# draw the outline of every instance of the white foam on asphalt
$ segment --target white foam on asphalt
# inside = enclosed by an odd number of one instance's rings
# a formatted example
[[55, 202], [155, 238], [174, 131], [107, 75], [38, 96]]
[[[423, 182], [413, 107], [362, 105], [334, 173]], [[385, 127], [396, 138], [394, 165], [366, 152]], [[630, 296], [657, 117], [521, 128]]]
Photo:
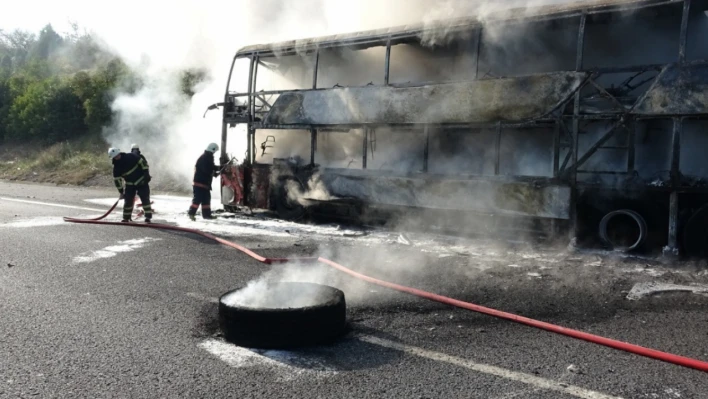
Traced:
[[324, 378], [336, 375], [337, 371], [326, 366], [315, 359], [308, 357], [296, 352], [279, 350], [258, 350], [241, 347], [216, 339], [209, 339], [197, 344], [200, 348], [205, 350], [230, 366], [236, 368], [261, 367], [268, 369], [276, 380], [281, 382], [290, 381], [300, 378]]
[[[195, 223], [187, 218], [187, 211], [191, 203], [191, 197], [185, 197], [161, 195], [156, 195], [151, 198], [154, 202], [152, 206], [155, 213], [154, 220], [159, 223], [164, 222], [175, 224], [180, 227], [195, 228], [205, 232], [235, 237], [242, 236], [264, 236], [296, 239], [306, 235], [319, 235], [344, 238], [348, 236], [361, 235], [358, 231], [342, 229], [335, 225], [306, 225], [275, 219], [270, 219], [262, 217], [250, 217], [242, 215], [236, 215], [232, 218], [219, 218], [212, 220], [203, 220], [198, 212]], [[112, 198], [85, 199], [86, 202], [103, 205], [109, 208], [116, 200]]]
[[662, 293], [679, 292], [685, 292], [697, 294], [708, 294], [708, 285], [681, 285], [668, 283], [654, 282], [644, 282], [635, 284], [625, 298], [629, 300], [638, 300], [653, 295]]
[[76, 263], [87, 263], [102, 259], [113, 257], [119, 254], [133, 251], [142, 248], [150, 242], [157, 241], [161, 239], [149, 237], [135, 239], [119, 242], [115, 245], [108, 246], [102, 249], [79, 255], [72, 260]]
[[[61, 204], [35, 201], [16, 199], [14, 198], [0, 197], [0, 200], [15, 202], [32, 204], [39, 205], [55, 207], [83, 210], [90, 211], [105, 212], [105, 210], [102, 211], [101, 209], [91, 208], [75, 206]], [[116, 199], [113, 199], [109, 206], [112, 206]]]
[[618, 397], [547, 379], [534, 375], [514, 371], [495, 366], [477, 363], [469, 360], [445, 354], [403, 344], [371, 336], [362, 335], [357, 337], [360, 340], [372, 344], [396, 350], [412, 355], [465, 368], [477, 372], [498, 377], [532, 386], [535, 389], [540, 389], [552, 391], [579, 398], [588, 399], [620, 399]]
[[[414, 233], [406, 234], [404, 243], [399, 242], [400, 234], [392, 231], [378, 230], [369, 230], [365, 233], [359, 230], [344, 228], [336, 224], [320, 225], [308, 225], [271, 218], [258, 214], [251, 216], [240, 213], [232, 214], [227, 213], [228, 218], [220, 217], [214, 220], [203, 220], [197, 214], [197, 221], [193, 222], [187, 218], [187, 211], [191, 203], [191, 196], [153, 195], [154, 222], [172, 224], [180, 227], [191, 228], [228, 238], [253, 237], [278, 238], [269, 242], [287, 246], [301, 239], [353, 243], [364, 246], [379, 246], [383, 245], [405, 247], [442, 257], [456, 256], [470, 259], [470, 267], [484, 271], [491, 268], [496, 264], [505, 264], [512, 268], [529, 268], [539, 270], [546, 270], [577, 261], [579, 266], [597, 268], [608, 267], [628, 273], [640, 273], [655, 277], [663, 276], [667, 272], [659, 268], [637, 267], [637, 263], [619, 264], [604, 261], [603, 256], [617, 256], [629, 258], [629, 256], [607, 251], [587, 251], [569, 258], [568, 254], [554, 250], [542, 251], [518, 249], [508, 250], [495, 244], [493, 239], [452, 237], [433, 233]], [[115, 203], [115, 197], [86, 199], [86, 202], [103, 206], [107, 209]], [[122, 202], [118, 208], [107, 220], [116, 221], [121, 219]], [[220, 203], [216, 197], [212, 202], [215, 206]]]

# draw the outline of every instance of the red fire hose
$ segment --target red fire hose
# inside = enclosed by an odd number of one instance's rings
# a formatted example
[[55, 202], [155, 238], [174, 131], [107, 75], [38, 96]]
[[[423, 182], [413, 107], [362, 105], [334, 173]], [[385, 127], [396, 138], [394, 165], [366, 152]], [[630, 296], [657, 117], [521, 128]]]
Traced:
[[117, 225], [186, 232], [199, 235], [240, 251], [260, 262], [268, 264], [292, 262], [320, 262], [364, 281], [434, 301], [454, 306], [548, 331], [635, 354], [702, 371], [708, 373], [708, 362], [668, 353], [587, 333], [489, 308], [397, 284], [381, 280], [359, 273], [332, 261], [321, 257], [281, 258], [266, 258], [240, 245], [198, 230], [162, 224], [144, 224], [101, 221], [118, 205], [117, 201], [110, 210], [101, 217], [89, 219], [64, 218], [65, 222], [91, 224]]

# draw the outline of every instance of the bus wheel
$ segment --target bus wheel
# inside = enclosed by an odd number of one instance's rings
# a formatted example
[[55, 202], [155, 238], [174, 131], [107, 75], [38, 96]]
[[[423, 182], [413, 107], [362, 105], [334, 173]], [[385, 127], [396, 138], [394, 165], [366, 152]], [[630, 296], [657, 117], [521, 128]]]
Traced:
[[689, 218], [683, 230], [683, 248], [686, 256], [694, 258], [702, 258], [708, 256], [708, 205], [704, 205]]
[[603, 242], [615, 250], [627, 252], [637, 249], [643, 245], [647, 237], [647, 224], [643, 217], [638, 213], [634, 211], [626, 209], [611, 211], [603, 217], [599, 226], [599, 235]]

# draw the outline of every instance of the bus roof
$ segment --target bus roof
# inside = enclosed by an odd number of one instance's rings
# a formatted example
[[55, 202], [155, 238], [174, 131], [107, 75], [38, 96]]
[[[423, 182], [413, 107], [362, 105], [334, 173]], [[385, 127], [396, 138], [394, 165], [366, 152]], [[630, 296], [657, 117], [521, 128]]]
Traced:
[[250, 45], [242, 48], [237, 52], [236, 57], [244, 57], [257, 53], [261, 56], [294, 54], [311, 52], [319, 48], [350, 46], [357, 48], [363, 48], [381, 45], [390, 39], [394, 41], [414, 37], [424, 31], [432, 31], [443, 28], [448, 31], [468, 29], [481, 24], [481, 22], [545, 19], [574, 16], [584, 12], [591, 13], [597, 13], [630, 9], [636, 9], [666, 4], [683, 2], [683, 0], [578, 0], [574, 2], [555, 5], [549, 5], [531, 8], [519, 8], [497, 11], [488, 14], [448, 20], [443, 20], [432, 23], [407, 25], [381, 29], [286, 41], [274, 43]]

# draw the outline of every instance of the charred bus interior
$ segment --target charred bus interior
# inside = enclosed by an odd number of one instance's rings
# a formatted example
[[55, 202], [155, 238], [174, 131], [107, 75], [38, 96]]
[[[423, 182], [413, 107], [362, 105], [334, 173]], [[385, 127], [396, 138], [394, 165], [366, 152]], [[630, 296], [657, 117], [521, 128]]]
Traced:
[[[222, 163], [239, 158], [222, 177], [222, 203], [227, 207], [245, 206], [275, 210], [283, 218], [334, 217], [355, 222], [386, 222], [413, 227], [448, 229], [472, 233], [554, 237], [586, 246], [705, 258], [708, 241], [708, 164], [704, 153], [708, 147], [708, 40], [708, 0], [604, 0], [489, 15], [483, 23], [473, 18], [328, 37], [246, 47], [236, 54], [223, 105]], [[236, 142], [246, 143], [246, 153], [230, 153]]]

